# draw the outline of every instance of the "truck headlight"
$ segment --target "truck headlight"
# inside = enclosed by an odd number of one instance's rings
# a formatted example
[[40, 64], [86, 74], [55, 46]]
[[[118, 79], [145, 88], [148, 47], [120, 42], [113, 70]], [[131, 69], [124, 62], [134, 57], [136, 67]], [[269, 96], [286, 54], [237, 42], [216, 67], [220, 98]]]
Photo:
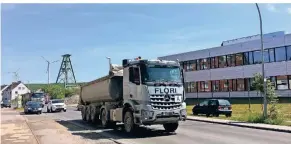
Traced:
[[181, 115], [185, 116], [183, 115], [187, 115], [187, 113], [186, 109], [183, 109], [180, 111]]
[[186, 103], [184, 101], [182, 104], [182, 109], [186, 109]]

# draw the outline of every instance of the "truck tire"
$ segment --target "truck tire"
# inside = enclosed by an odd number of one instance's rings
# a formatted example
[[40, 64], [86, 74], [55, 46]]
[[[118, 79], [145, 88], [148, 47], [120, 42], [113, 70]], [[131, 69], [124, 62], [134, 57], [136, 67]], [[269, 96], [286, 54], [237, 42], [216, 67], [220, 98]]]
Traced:
[[91, 120], [93, 123], [97, 123], [98, 121], [98, 117], [96, 111], [96, 107], [91, 107], [91, 113], [90, 114]]
[[86, 121], [91, 122], [91, 113], [90, 106], [86, 106]]
[[126, 111], [124, 115], [124, 121], [123, 119], [124, 126], [124, 130], [128, 133], [133, 133], [136, 129], [136, 125], [134, 123], [134, 119], [132, 109], [131, 111], [130, 109]]
[[107, 110], [103, 109], [102, 108], [100, 116], [101, 124], [103, 128], [115, 128], [116, 126], [116, 122], [113, 122], [107, 119], [107, 116], [106, 111]]
[[179, 124], [177, 123], [165, 123], [167, 124], [163, 124], [163, 126], [167, 132], [175, 132], [177, 129]]
[[108, 122], [107, 118], [106, 111], [107, 110], [103, 109], [101, 111], [100, 120], [101, 118], [101, 123], [102, 127], [106, 128], [107, 126], [108, 128]]
[[85, 121], [86, 121], [86, 107], [82, 107], [81, 112], [82, 120]]

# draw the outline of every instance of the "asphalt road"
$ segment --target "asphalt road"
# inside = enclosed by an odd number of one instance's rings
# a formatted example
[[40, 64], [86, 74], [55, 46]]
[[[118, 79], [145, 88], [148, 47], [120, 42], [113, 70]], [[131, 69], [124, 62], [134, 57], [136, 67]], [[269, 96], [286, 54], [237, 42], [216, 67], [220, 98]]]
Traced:
[[68, 108], [67, 112], [53, 113], [43, 113], [46, 115], [59, 121], [68, 121], [92, 128], [94, 130], [86, 130], [85, 128], [83, 132], [79, 131], [71, 131], [73, 134], [82, 136], [89, 139], [95, 139], [94, 135], [98, 135], [95, 133], [102, 133], [108, 135], [113, 138], [117, 140], [125, 140], [131, 143], [138, 144], [178, 144], [182, 143], [189, 144], [257, 144], [261, 143], [268, 144], [291, 144], [291, 134], [289, 133], [277, 132], [238, 127], [223, 125], [192, 121], [181, 122], [179, 127], [175, 134], [164, 133], [162, 126], [156, 126], [144, 127], [140, 128], [138, 132], [133, 135], [126, 134], [121, 130], [116, 130], [102, 129], [97, 126], [90, 124], [88, 124], [82, 121], [80, 111], [78, 111], [74, 108]]

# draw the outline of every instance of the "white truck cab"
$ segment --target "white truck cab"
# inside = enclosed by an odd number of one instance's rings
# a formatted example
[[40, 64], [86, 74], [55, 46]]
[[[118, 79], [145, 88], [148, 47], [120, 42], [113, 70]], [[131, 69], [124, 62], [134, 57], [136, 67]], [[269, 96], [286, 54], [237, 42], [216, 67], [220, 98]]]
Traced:
[[49, 100], [49, 102], [47, 104], [47, 112], [51, 112], [62, 111], [66, 112], [66, 103], [65, 105], [64, 100], [58, 99], [52, 99], [54, 100]]

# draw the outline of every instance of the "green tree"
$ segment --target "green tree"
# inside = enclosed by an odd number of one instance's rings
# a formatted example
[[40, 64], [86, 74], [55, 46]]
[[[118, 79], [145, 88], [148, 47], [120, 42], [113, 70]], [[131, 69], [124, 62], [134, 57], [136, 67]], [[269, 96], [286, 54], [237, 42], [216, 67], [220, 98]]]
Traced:
[[57, 85], [47, 85], [49, 86], [44, 86], [42, 89], [44, 92], [49, 94], [52, 99], [63, 99], [65, 97], [66, 89], [64, 87]]
[[[267, 80], [266, 83], [266, 93], [267, 101], [268, 105], [270, 105], [268, 116], [266, 120], [264, 120], [268, 123], [277, 124], [282, 122], [282, 121], [279, 116], [279, 111], [277, 106], [278, 102], [278, 97], [276, 93], [275, 92], [275, 87], [273, 83], [269, 80]], [[254, 80], [253, 85], [256, 89], [258, 91], [262, 93], [264, 92], [263, 83], [263, 78], [261, 74], [258, 73], [254, 75]]]

